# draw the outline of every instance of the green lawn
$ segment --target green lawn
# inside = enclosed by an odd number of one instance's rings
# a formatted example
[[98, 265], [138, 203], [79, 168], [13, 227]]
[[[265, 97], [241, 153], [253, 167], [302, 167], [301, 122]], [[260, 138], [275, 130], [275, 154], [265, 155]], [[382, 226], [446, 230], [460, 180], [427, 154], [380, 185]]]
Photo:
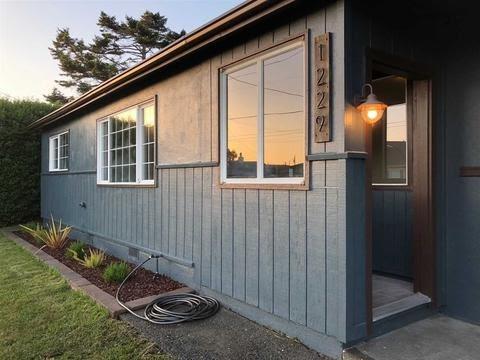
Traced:
[[140, 338], [127, 324], [111, 319], [105, 310], [80, 293], [72, 291], [60, 275], [36, 259], [20, 247], [0, 235], [0, 359], [44, 359], [48, 358], [63, 359], [166, 359], [167, 357], [154, 353], [152, 344]]

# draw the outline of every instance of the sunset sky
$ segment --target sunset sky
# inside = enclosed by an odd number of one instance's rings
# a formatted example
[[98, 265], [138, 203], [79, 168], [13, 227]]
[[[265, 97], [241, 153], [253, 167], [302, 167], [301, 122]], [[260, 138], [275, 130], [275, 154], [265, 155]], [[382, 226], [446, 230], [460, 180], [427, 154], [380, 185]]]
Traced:
[[[264, 89], [263, 93], [264, 101], [264, 155], [266, 164], [291, 165], [303, 162], [305, 157], [304, 122], [304, 87], [303, 52], [302, 48], [295, 48], [264, 60]], [[258, 77], [257, 68], [254, 64], [231, 72], [228, 76], [228, 148], [234, 151], [246, 161], [257, 161], [258, 85]]]
[[43, 100], [43, 95], [49, 92], [56, 85], [54, 80], [59, 79], [59, 71], [56, 61], [52, 59], [48, 49], [56, 35], [57, 28], [69, 27], [72, 36], [89, 40], [98, 32], [96, 23], [101, 10], [123, 19], [125, 15], [137, 17], [147, 10], [158, 12], [168, 18], [167, 26], [176, 31], [184, 29], [188, 32], [200, 26], [233, 7], [242, 2], [241, 0], [191, 0], [109, 1], [94, 1], [90, 0], [76, 1], [24, 1], [18, 0], [10, 1], [0, 0], [0, 97], [21, 98], [31, 98]]

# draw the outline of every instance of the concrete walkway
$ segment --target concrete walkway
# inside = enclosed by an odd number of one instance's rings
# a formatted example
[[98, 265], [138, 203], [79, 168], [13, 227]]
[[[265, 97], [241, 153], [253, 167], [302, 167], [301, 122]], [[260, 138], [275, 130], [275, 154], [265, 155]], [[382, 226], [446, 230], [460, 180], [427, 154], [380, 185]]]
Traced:
[[176, 325], [166, 326], [155, 325], [136, 318], [130, 314], [120, 315], [121, 319], [128, 322], [146, 337], [155, 342], [161, 351], [171, 355], [177, 359], [292, 359], [298, 360], [307, 359], [328, 359], [309, 349], [300, 343], [270, 330], [226, 309], [222, 308], [215, 316], [204, 320]]
[[480, 359], [480, 326], [474, 325], [450, 318], [443, 315], [436, 315], [427, 319], [412, 324], [356, 346], [362, 353], [376, 360], [463, 360], [476, 360]]

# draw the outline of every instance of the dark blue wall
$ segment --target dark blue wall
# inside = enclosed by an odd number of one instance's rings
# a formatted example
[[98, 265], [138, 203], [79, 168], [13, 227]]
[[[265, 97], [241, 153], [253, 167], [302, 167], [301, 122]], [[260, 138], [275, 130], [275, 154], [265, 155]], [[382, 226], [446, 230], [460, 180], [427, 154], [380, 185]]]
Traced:
[[[437, 17], [431, 16], [415, 19], [412, 15], [406, 23], [405, 17], [398, 19], [375, 16], [372, 9], [363, 2], [349, 1], [347, 5], [346, 38], [346, 97], [353, 103], [354, 95], [359, 94], [366, 79], [366, 49], [370, 48], [415, 62], [430, 65], [433, 83], [434, 163], [434, 211], [436, 250], [437, 282], [438, 305], [446, 314], [480, 324], [480, 177], [461, 177], [459, 171], [461, 166], [480, 166], [480, 42], [478, 38], [478, 20], [475, 13], [452, 14], [448, 9], [435, 8]], [[364, 150], [364, 136], [362, 123], [353, 121], [347, 125], [345, 147], [349, 150]], [[393, 223], [386, 221], [377, 225], [377, 231], [387, 223], [389, 228]], [[380, 13], [385, 10], [381, 3], [377, 8]], [[384, 201], [376, 197], [377, 207]]]
[[[446, 140], [446, 191], [445, 195], [446, 205], [446, 254], [445, 258], [446, 268], [446, 313], [474, 322], [480, 323], [480, 177], [459, 177], [459, 170], [460, 166], [480, 166], [480, 56], [477, 46], [461, 46], [452, 52], [446, 62], [445, 71], [446, 90], [445, 97], [445, 104], [446, 124], [445, 128]], [[465, 45], [473, 44], [465, 39]]]
[[410, 191], [398, 190], [373, 190], [373, 226], [372, 233], [373, 237], [372, 241], [373, 253], [373, 271], [375, 271], [405, 277], [412, 277], [412, 195]]

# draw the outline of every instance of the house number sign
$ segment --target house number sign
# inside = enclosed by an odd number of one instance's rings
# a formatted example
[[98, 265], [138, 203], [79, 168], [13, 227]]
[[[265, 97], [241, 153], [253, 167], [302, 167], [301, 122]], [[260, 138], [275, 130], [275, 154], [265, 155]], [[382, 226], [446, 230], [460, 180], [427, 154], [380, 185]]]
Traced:
[[330, 75], [330, 33], [326, 33], [315, 37], [314, 41], [315, 45], [314, 64], [314, 68], [315, 74], [313, 87], [315, 95], [314, 100], [314, 125], [315, 133], [314, 140], [318, 143], [331, 141], [331, 125], [330, 102], [330, 84], [331, 80]]

